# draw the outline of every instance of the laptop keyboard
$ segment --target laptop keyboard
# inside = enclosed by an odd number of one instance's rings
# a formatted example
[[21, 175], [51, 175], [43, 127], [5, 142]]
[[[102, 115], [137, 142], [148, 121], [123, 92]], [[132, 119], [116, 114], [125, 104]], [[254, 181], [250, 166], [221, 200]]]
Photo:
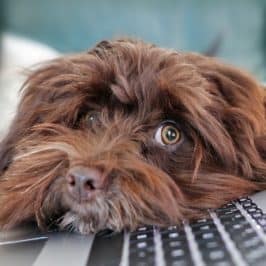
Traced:
[[192, 223], [185, 222], [180, 226], [171, 226], [167, 228], [160, 228], [152, 226], [144, 226], [131, 233], [125, 232], [118, 234], [103, 233], [95, 235], [83, 236], [76, 234], [57, 232], [42, 234], [34, 227], [27, 226], [8, 232], [0, 232], [0, 256], [1, 266], [10, 265], [65, 265], [110, 266], [114, 265], [129, 266], [147, 266], [151, 265], [166, 266], [188, 266], [192, 265], [203, 266], [224, 266], [243, 265], [262, 266], [266, 265], [266, 216], [250, 198], [242, 198], [237, 201], [232, 202], [214, 211], [210, 211], [208, 216], [204, 219], [197, 220]]

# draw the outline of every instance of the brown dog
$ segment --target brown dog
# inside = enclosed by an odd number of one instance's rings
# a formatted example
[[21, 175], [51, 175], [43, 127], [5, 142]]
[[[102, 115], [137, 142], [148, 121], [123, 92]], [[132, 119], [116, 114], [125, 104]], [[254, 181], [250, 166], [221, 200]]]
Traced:
[[40, 228], [44, 229], [54, 224], [83, 233], [93, 232], [106, 228], [118, 231], [124, 228], [133, 229], [142, 224], [167, 225], [180, 222], [183, 218], [192, 219], [205, 214], [207, 209], [218, 207], [230, 200], [266, 188], [266, 141], [265, 96], [263, 88], [248, 74], [210, 58], [196, 54], [175, 52], [134, 40], [118, 40], [109, 42], [104, 41], [88, 52], [56, 59], [31, 74], [26, 82], [16, 116], [7, 135], [1, 143], [0, 160], [0, 225], [3, 230], [27, 221], [36, 220]]

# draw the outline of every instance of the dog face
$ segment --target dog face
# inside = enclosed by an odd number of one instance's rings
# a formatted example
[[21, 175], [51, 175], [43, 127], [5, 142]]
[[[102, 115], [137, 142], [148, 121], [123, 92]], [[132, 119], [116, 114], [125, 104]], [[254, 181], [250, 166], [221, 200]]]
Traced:
[[56, 59], [32, 73], [24, 86], [21, 100], [8, 134], [1, 143], [0, 206], [0, 224], [5, 230], [25, 221], [36, 220], [40, 228], [45, 229], [54, 224], [83, 233], [93, 232], [107, 228], [117, 231], [127, 228], [132, 230], [142, 224], [168, 225], [178, 223], [184, 218], [191, 219], [204, 215], [207, 209], [218, 207], [228, 201], [260, 189], [265, 189], [266, 153], [264, 91], [249, 75], [215, 60], [195, 54], [181, 53], [156, 47], [139, 41], [129, 40], [117, 40], [110, 42], [104, 41], [88, 52]]

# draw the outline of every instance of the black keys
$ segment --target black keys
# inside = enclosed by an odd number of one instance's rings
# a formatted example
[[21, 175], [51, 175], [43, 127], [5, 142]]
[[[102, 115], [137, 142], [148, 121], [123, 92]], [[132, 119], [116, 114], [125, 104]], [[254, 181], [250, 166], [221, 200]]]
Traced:
[[195, 237], [196, 243], [197, 241], [198, 248], [206, 265], [225, 266], [232, 266], [233, 262], [231, 256], [226, 247], [216, 226], [211, 218], [200, 220], [193, 224], [191, 224], [192, 231]]
[[[260, 263], [265, 262], [266, 258], [266, 248], [263, 242], [257, 233], [246, 219], [239, 210], [235, 207], [231, 205], [230, 210], [226, 210], [222, 208], [216, 211], [217, 215], [220, 219], [230, 237], [235, 244], [244, 259], [250, 265], [264, 265]], [[263, 227], [266, 220], [261, 210], [248, 198], [244, 198], [237, 201], [241, 204], [241, 205], [250, 215], [255, 221]]]
[[192, 259], [187, 240], [186, 235], [182, 226], [171, 226], [167, 228], [161, 228], [160, 230], [164, 255], [165, 260], [167, 265], [188, 266], [193, 265]]
[[263, 214], [262, 210], [254, 203], [252, 201], [250, 198], [243, 198], [237, 201], [241, 204], [241, 205], [249, 214], [262, 228], [264, 231], [265, 233], [266, 231], [266, 214]]
[[129, 265], [136, 266], [144, 266], [155, 265], [155, 255], [154, 234], [154, 230], [152, 226], [144, 226], [139, 228], [134, 232], [133, 231], [130, 235], [129, 244]]

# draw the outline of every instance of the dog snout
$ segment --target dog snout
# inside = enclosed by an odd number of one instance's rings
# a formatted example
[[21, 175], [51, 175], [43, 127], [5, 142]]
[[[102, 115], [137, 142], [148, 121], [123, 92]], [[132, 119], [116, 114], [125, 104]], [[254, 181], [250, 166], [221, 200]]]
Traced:
[[96, 192], [102, 189], [103, 189], [103, 173], [99, 170], [95, 168], [79, 167], [74, 167], [69, 170], [66, 177], [69, 192], [79, 201], [82, 201], [92, 199]]

